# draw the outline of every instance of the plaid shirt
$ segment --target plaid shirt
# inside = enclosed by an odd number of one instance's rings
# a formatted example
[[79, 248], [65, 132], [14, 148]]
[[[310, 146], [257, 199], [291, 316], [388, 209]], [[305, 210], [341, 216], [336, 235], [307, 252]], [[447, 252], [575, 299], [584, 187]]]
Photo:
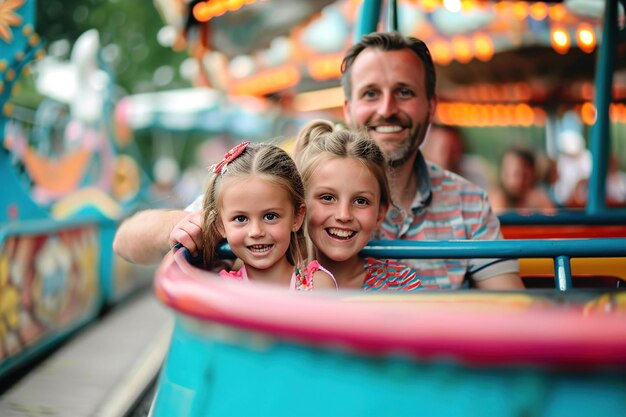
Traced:
[[[418, 190], [411, 206], [411, 211], [406, 213], [391, 206], [376, 238], [382, 239], [421, 240], [493, 240], [502, 239], [499, 221], [489, 205], [486, 192], [463, 178], [436, 165], [425, 161], [419, 152], [415, 164], [415, 171], [418, 178]], [[455, 289], [469, 286], [468, 276], [475, 280], [484, 280], [503, 273], [518, 272], [519, 268], [516, 260], [489, 259], [455, 259], [427, 260], [407, 259], [402, 262], [416, 269], [422, 282], [422, 288]]]

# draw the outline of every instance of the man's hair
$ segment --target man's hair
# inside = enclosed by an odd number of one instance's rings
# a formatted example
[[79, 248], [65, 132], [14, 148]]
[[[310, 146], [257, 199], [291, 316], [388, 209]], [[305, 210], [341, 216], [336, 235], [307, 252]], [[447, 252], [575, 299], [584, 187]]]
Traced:
[[352, 66], [358, 55], [367, 48], [375, 48], [385, 51], [396, 51], [406, 49], [413, 51], [423, 63], [425, 70], [426, 91], [428, 99], [435, 97], [436, 78], [436, 74], [433, 61], [429, 50], [424, 42], [416, 38], [408, 36], [404, 36], [397, 32], [376, 32], [371, 34], [363, 36], [360, 42], [353, 45], [347, 52], [343, 59], [341, 66], [342, 77], [341, 82], [346, 100], [350, 101], [352, 89], [350, 76]]

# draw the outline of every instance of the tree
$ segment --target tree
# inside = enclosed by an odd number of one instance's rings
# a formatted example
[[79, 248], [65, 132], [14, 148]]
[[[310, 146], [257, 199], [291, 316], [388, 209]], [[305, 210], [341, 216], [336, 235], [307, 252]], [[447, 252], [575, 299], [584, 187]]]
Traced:
[[[39, 0], [37, 6], [36, 30], [48, 47], [57, 41], [67, 41], [67, 54], [77, 38], [88, 29], [96, 28], [100, 35], [100, 41], [103, 48], [103, 56], [112, 69], [117, 83], [128, 93], [142, 92], [185, 87], [189, 87], [190, 83], [182, 78], [178, 70], [180, 65], [187, 57], [187, 53], [178, 53], [167, 47], [161, 46], [157, 41], [157, 34], [164, 25], [153, 3], [145, 1], [102, 0]], [[57, 44], [62, 49], [63, 42]]]

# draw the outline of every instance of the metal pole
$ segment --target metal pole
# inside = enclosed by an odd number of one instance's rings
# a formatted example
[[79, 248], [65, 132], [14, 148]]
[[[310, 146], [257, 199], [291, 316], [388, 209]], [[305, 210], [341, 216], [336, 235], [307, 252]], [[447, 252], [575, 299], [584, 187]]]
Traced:
[[376, 31], [380, 16], [381, 4], [381, 0], [363, 0], [363, 2], [357, 24], [355, 27], [354, 40], [355, 43], [360, 41], [363, 36]]
[[556, 288], [561, 291], [566, 291], [572, 288], [572, 284], [570, 262], [570, 258], [566, 256], [559, 256], [554, 259], [555, 279]]
[[399, 31], [398, 27], [397, 8], [397, 0], [387, 0], [387, 31], [390, 32]]
[[589, 189], [587, 203], [587, 212], [591, 214], [606, 210], [606, 182], [608, 162], [611, 145], [609, 111], [609, 107], [612, 100], [612, 90], [616, 43], [618, 32], [618, 17], [617, 8], [618, 0], [606, 0], [601, 44], [599, 48], [595, 84], [596, 95], [595, 106], [597, 110], [596, 120], [591, 132], [590, 147], [592, 158], [592, 171], [589, 180]]

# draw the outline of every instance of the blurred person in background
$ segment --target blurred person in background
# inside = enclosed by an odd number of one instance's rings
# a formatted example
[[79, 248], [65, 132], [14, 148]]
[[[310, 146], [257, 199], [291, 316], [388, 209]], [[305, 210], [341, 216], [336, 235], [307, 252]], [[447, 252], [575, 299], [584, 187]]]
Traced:
[[619, 161], [616, 155], [614, 154], [610, 156], [607, 178], [607, 201], [608, 205], [619, 206], [626, 206], [626, 172], [621, 170], [619, 165]]
[[490, 190], [489, 198], [494, 211], [500, 212], [512, 209], [529, 209], [534, 210], [551, 209], [555, 206], [545, 189], [540, 186], [538, 179], [535, 155], [532, 150], [517, 147], [513, 147], [506, 150], [501, 158], [499, 184]]
[[556, 207], [560, 207], [558, 204], [554, 195], [554, 186], [559, 178], [557, 160], [544, 153], [540, 153], [536, 155], [536, 161], [538, 180], [539, 185], [549, 197]]
[[[618, 159], [616, 155], [610, 155], [609, 164], [607, 172], [606, 185], [606, 204], [610, 207], [626, 207], [626, 172], [620, 170]], [[588, 178], [582, 178], [576, 185], [566, 204], [570, 208], [582, 208], [586, 207], [588, 199]]]
[[421, 151], [425, 159], [438, 165], [447, 170], [455, 173], [478, 185], [485, 190], [489, 190], [494, 183], [494, 175], [487, 164], [477, 156], [472, 156], [465, 153], [464, 141], [461, 132], [457, 127], [432, 124], [430, 128], [425, 141], [421, 148]]
[[591, 171], [592, 163], [590, 151], [586, 149], [583, 136], [578, 132], [574, 130], [564, 130], [558, 137], [558, 144], [559, 154], [556, 160], [557, 162], [558, 179], [554, 185], [553, 192], [556, 203], [561, 206], [570, 206], [579, 203], [575, 203], [576, 198], [574, 194], [575, 189], [580, 182], [589, 178]]

